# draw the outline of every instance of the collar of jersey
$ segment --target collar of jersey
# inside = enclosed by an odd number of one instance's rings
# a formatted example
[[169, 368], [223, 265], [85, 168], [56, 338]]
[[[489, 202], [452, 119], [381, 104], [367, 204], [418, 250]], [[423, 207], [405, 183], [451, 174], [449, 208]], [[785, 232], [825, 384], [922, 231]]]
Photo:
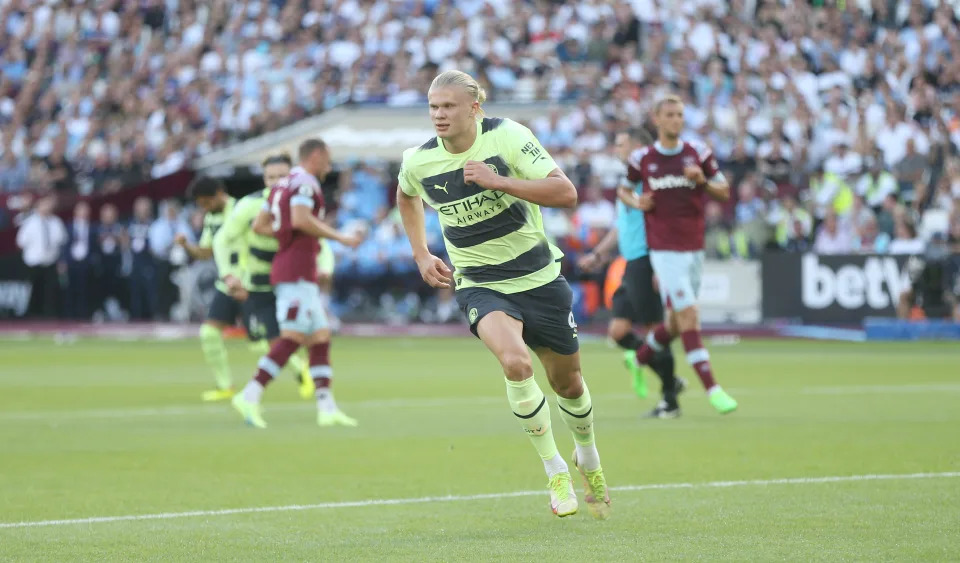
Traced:
[[450, 153], [446, 148], [442, 139], [437, 138], [439, 148], [447, 155], [454, 158], [462, 157], [468, 155], [477, 147], [482, 131], [481, 121], [476, 121], [476, 137], [473, 144], [467, 150], [460, 153]]
[[665, 149], [658, 140], [654, 144], [655, 149], [662, 154], [667, 156], [671, 156], [679, 154], [682, 151], [684, 143], [682, 139], [678, 139], [678, 146], [674, 149]]

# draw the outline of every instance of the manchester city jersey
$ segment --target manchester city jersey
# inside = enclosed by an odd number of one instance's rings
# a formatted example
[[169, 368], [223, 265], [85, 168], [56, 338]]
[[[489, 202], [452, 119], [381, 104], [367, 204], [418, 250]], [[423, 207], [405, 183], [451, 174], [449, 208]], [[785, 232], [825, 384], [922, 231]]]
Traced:
[[477, 124], [477, 137], [472, 147], [463, 153], [453, 154], [447, 152], [438, 137], [404, 152], [399, 178], [399, 186], [407, 196], [420, 196], [438, 212], [447, 251], [455, 268], [453, 277], [457, 288], [484, 287], [503, 293], [513, 293], [530, 290], [551, 282], [559, 276], [562, 252], [547, 240], [539, 206], [499, 191], [488, 190], [478, 185], [464, 182], [463, 166], [468, 161], [482, 161], [499, 175], [532, 180], [545, 178], [558, 166], [529, 129], [509, 119], [485, 118]]

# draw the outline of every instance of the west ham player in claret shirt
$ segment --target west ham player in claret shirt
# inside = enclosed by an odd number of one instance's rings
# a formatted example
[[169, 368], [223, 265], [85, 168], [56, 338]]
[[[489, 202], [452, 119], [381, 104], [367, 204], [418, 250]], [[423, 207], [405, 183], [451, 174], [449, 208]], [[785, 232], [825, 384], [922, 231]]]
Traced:
[[332, 370], [329, 360], [329, 326], [317, 283], [317, 258], [320, 251], [319, 238], [330, 238], [354, 249], [363, 241], [363, 236], [341, 234], [323, 222], [324, 201], [319, 182], [331, 171], [330, 155], [325, 143], [318, 139], [310, 139], [301, 144], [299, 150], [300, 165], [293, 168], [288, 176], [275, 184], [254, 223], [253, 230], [259, 234], [276, 236], [279, 247], [272, 263], [270, 280], [275, 289], [277, 317], [281, 335], [272, 345], [269, 353], [260, 358], [256, 375], [233, 400], [233, 406], [252, 427], [265, 428], [266, 424], [261, 415], [260, 401], [264, 389], [276, 376], [300, 346], [308, 348], [310, 373], [315, 381], [319, 426], [341, 425], [356, 426], [357, 422], [337, 409], [331, 389]]
[[705, 220], [704, 209], [706, 196], [725, 202], [730, 196], [729, 184], [720, 172], [712, 150], [703, 143], [681, 140], [680, 134], [684, 127], [684, 103], [677, 96], [669, 96], [657, 102], [653, 113], [659, 139], [653, 144], [635, 151], [628, 160], [628, 181], [643, 183], [643, 194], [639, 197], [638, 206], [644, 210], [651, 263], [659, 282], [660, 293], [667, 309], [665, 322], [648, 333], [645, 343], [637, 352], [638, 362], [647, 364], [676, 337], [680, 336], [688, 361], [695, 370], [708, 394], [710, 402], [722, 415], [737, 409], [737, 402], [716, 383], [711, 368], [708, 351], [703, 347], [697, 305], [704, 255]]

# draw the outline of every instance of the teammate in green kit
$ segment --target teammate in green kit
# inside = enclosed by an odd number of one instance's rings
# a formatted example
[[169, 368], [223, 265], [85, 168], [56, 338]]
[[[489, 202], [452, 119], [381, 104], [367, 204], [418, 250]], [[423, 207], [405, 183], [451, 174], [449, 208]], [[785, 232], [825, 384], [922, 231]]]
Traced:
[[[229, 247], [226, 251], [226, 258], [219, 267], [214, 296], [206, 320], [200, 328], [201, 345], [204, 357], [214, 374], [217, 387], [202, 394], [203, 401], [217, 401], [229, 399], [233, 396], [231, 373], [223, 338], [223, 329], [234, 325], [240, 315], [241, 303], [229, 295], [229, 289], [223, 279], [239, 267], [239, 249]], [[197, 178], [188, 186], [187, 195], [205, 212], [203, 229], [199, 243], [193, 246], [182, 233], [176, 237], [175, 242], [183, 247], [192, 259], [205, 260], [213, 258], [213, 240], [237, 201], [228, 195], [222, 183], [213, 177], [202, 176]]]
[[[535, 380], [528, 345], [538, 355], [556, 395], [561, 418], [572, 432], [576, 446], [573, 461], [584, 477], [588, 509], [597, 519], [609, 517], [610, 500], [594, 439], [593, 410], [588, 389], [581, 376], [577, 327], [572, 310], [572, 291], [560, 273], [561, 250], [548, 243], [539, 206], [572, 208], [577, 202], [577, 190], [528, 128], [508, 119], [483, 117], [484, 91], [472, 77], [460, 71], [446, 71], [435, 78], [428, 92], [429, 111], [437, 136], [420, 146], [405, 150], [399, 175], [398, 205], [422, 279], [435, 288], [455, 286], [458, 303], [473, 331], [498, 359], [504, 371], [509, 405], [543, 461], [548, 478], [551, 510], [560, 517], [576, 513], [578, 505], [569, 470], [554, 441], [549, 405]], [[437, 210], [454, 272], [428, 250], [424, 222], [423, 201]]]

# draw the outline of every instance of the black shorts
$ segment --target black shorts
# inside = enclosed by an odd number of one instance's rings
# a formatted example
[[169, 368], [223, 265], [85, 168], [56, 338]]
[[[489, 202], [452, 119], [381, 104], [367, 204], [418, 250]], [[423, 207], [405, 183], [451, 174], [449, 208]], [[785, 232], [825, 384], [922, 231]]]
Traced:
[[579, 349], [579, 343], [577, 327], [572, 310], [572, 302], [573, 294], [565, 278], [561, 275], [552, 282], [531, 290], [510, 294], [505, 294], [485, 288], [472, 287], [458, 290], [455, 295], [461, 311], [467, 316], [472, 333], [477, 336], [477, 323], [490, 312], [501, 311], [523, 323], [523, 340], [531, 348], [547, 348], [559, 354], [568, 355], [576, 353]]
[[207, 320], [217, 321], [228, 326], [232, 326], [236, 324], [237, 319], [240, 315], [241, 311], [241, 303], [229, 296], [219, 290], [215, 290], [207, 316]]
[[627, 319], [636, 324], [647, 325], [663, 321], [663, 305], [659, 294], [655, 289], [653, 283], [653, 271], [649, 256], [644, 256], [627, 262], [620, 285], [612, 297], [613, 313], [614, 318]]
[[272, 291], [264, 291], [260, 292], [250, 292], [247, 299], [242, 305], [242, 311], [243, 323], [248, 335], [249, 340], [254, 341], [264, 339], [269, 341], [278, 337], [280, 333], [276, 312], [276, 297]]

